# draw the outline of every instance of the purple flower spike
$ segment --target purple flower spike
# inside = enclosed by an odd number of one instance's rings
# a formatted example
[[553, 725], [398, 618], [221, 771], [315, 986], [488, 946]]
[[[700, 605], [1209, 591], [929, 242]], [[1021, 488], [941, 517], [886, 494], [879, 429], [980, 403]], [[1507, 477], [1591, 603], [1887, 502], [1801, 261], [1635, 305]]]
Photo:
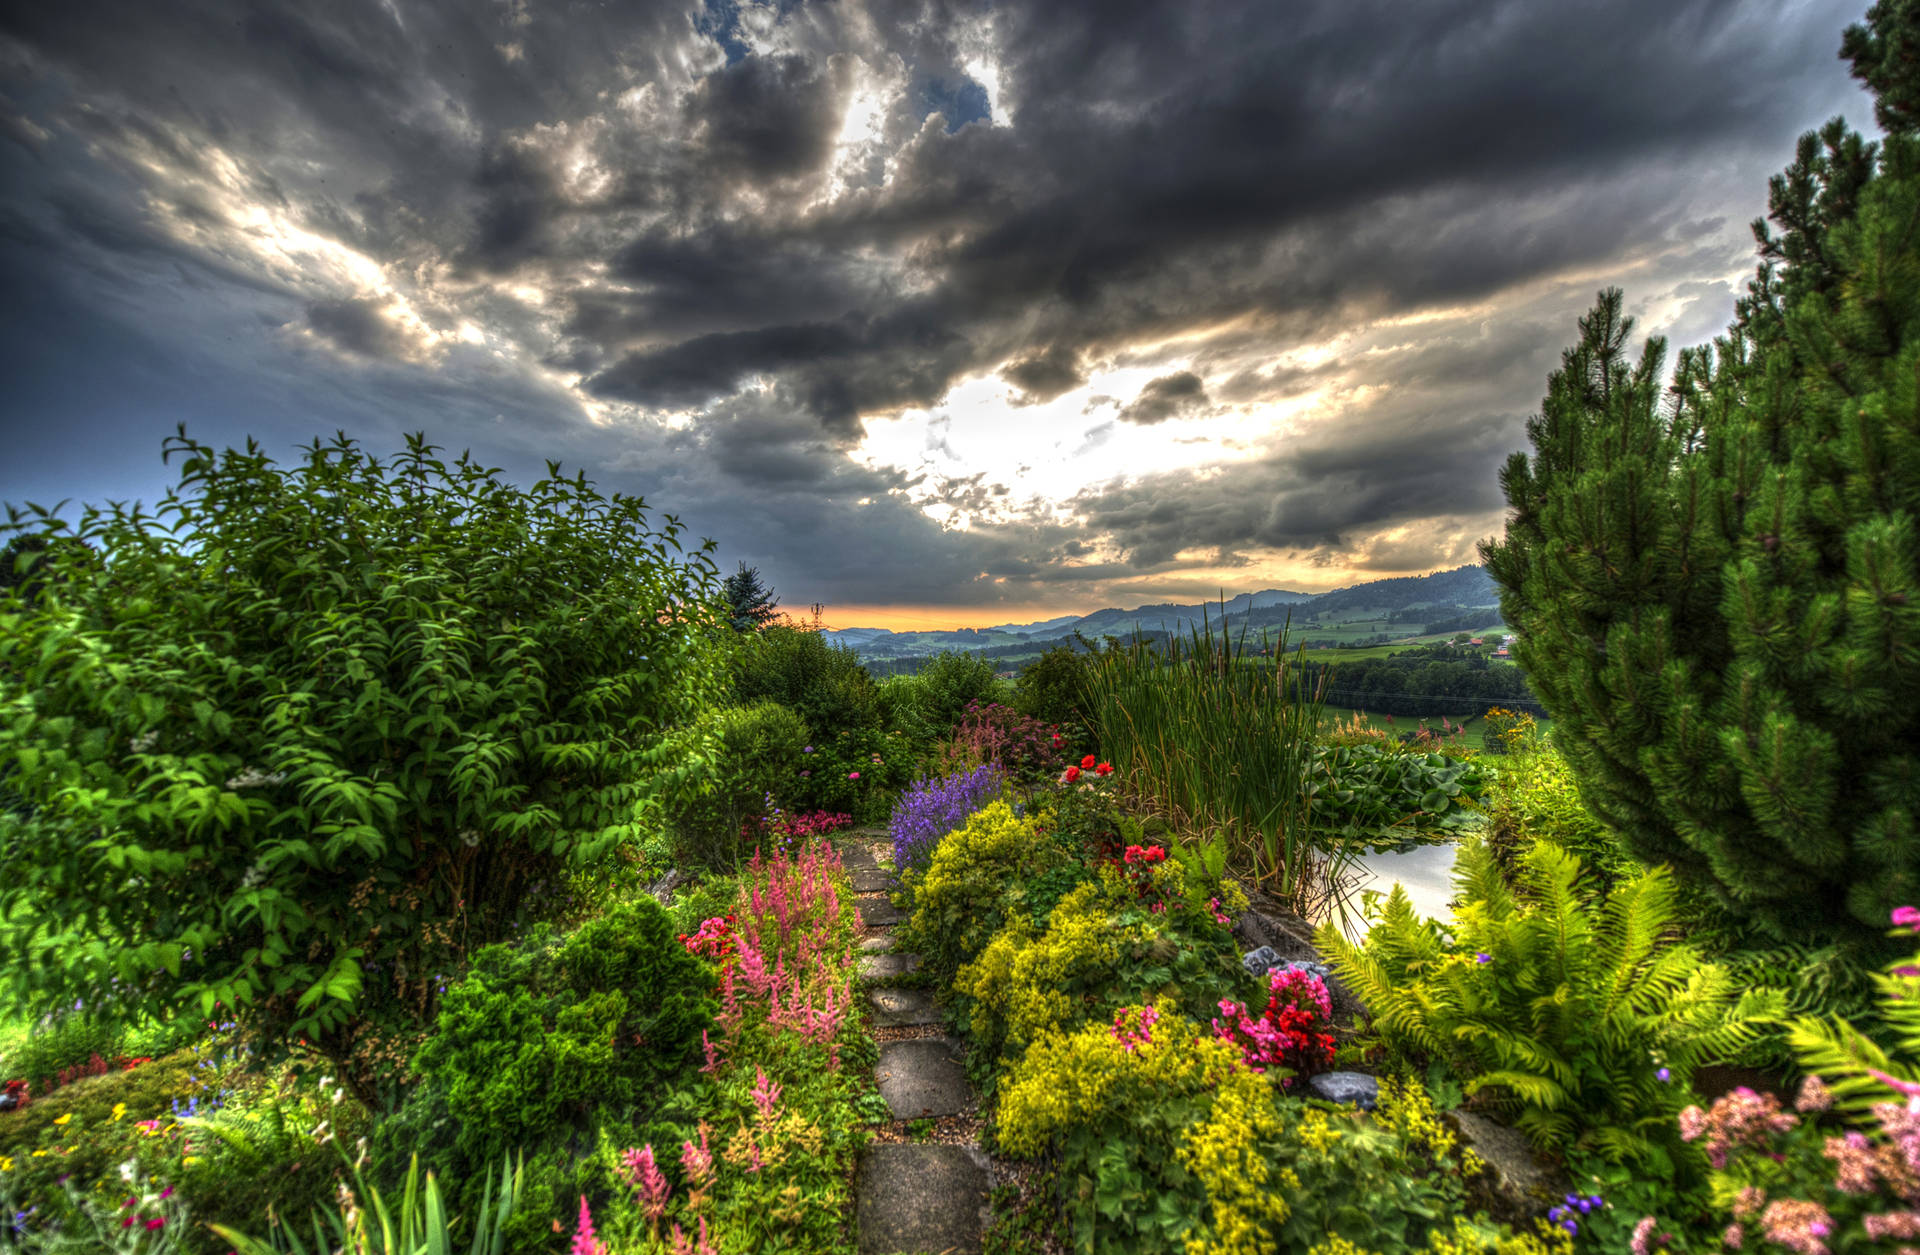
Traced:
[[1477, 964], [1484, 965], [1489, 963], [1493, 960], [1491, 955], [1483, 952], [1478, 952], [1475, 957]]

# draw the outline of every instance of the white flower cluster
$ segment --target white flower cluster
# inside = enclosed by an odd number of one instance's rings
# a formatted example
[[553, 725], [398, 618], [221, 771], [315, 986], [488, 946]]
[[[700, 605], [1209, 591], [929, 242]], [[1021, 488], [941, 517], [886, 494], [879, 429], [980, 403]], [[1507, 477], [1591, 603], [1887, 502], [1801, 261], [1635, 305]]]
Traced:
[[472, 848], [477, 846], [480, 840], [480, 833], [476, 830], [471, 828], [461, 829], [459, 835], [460, 839], [467, 847]]
[[246, 767], [242, 772], [228, 779], [225, 783], [225, 788], [232, 791], [282, 784], [287, 778], [284, 772], [264, 773], [253, 767]]
[[151, 730], [137, 737], [129, 740], [129, 751], [136, 754], [144, 754], [150, 752], [158, 742], [158, 732]]

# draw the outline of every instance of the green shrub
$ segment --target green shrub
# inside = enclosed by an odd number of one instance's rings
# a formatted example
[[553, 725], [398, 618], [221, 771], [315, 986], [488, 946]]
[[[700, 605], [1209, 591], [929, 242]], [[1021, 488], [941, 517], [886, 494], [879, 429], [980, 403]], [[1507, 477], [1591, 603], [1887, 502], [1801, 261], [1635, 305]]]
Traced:
[[1034, 819], [1018, 817], [1006, 801], [997, 801], [974, 813], [962, 827], [947, 835], [935, 847], [926, 873], [913, 887], [914, 910], [903, 930], [902, 944], [921, 953], [926, 968], [942, 987], [951, 983], [961, 966], [976, 958], [1011, 915], [1021, 910], [1023, 882], [1068, 860], [1057, 848], [1039, 836]]
[[910, 677], [897, 677], [897, 693], [893, 698], [901, 727], [924, 744], [944, 739], [960, 721], [970, 702], [993, 703], [1001, 701], [1004, 687], [992, 663], [976, 655], [954, 651], [936, 653]]
[[1504, 1255], [1544, 1255], [1554, 1248], [1464, 1215], [1465, 1176], [1474, 1166], [1416, 1084], [1385, 1080], [1376, 1113], [1331, 1112], [1283, 1095], [1269, 1080], [1243, 1066], [1237, 1048], [1207, 1035], [1199, 1023], [1137, 1007], [1124, 1009], [1117, 1022], [1042, 1036], [1003, 1081], [997, 1135], [1002, 1150], [1021, 1158], [1046, 1154], [1057, 1169], [1057, 1197], [1078, 1252], [1254, 1254], [1281, 1251], [1334, 1255], [1462, 1255], [1499, 1250]]
[[[1272, 1232], [1290, 1213], [1281, 1174], [1270, 1169], [1258, 1143], [1279, 1134], [1285, 1121], [1277, 1091], [1267, 1080], [1240, 1065], [1238, 1048], [1200, 1034], [1198, 1025], [1168, 1016], [1125, 1041], [1106, 1023], [1042, 1037], [1002, 1081], [996, 1138], [1004, 1152], [1030, 1159], [1052, 1150], [1058, 1161], [1060, 1190], [1078, 1252], [1115, 1251], [1153, 1255], [1199, 1249], [1224, 1255], [1247, 1255], [1274, 1250]], [[1143, 1012], [1135, 1008], [1132, 1022], [1138, 1029]]]
[[785, 799], [797, 791], [809, 730], [797, 712], [768, 700], [751, 706], [716, 709], [703, 715], [701, 726], [715, 747], [709, 780], [702, 793], [681, 798], [671, 810], [670, 824], [682, 861], [700, 867], [730, 869], [752, 853], [750, 831], [765, 812], [768, 795]]
[[853, 650], [829, 644], [819, 633], [782, 625], [768, 627], [740, 641], [730, 660], [734, 699], [745, 706], [770, 700], [797, 712], [816, 736], [829, 737], [843, 731], [871, 727], [878, 715], [877, 687]]
[[472, 970], [446, 995], [437, 1026], [413, 1062], [423, 1079], [400, 1110], [375, 1130], [375, 1182], [391, 1190], [415, 1152], [436, 1170], [463, 1181], [460, 1208], [476, 1208], [483, 1167], [509, 1151], [525, 1151], [524, 1206], [507, 1227], [509, 1250], [543, 1252], [551, 1241], [550, 1220], [572, 1213], [589, 1167], [597, 1128], [629, 1131], [681, 1097], [713, 1012], [711, 972], [679, 944], [667, 912], [649, 897], [618, 906], [563, 938], [542, 927], [520, 944], [491, 946], [476, 953]]
[[789, 784], [790, 809], [802, 811], [822, 810], [850, 814], [860, 825], [885, 821], [900, 788], [912, 779], [919, 757], [918, 747], [902, 732], [871, 727], [817, 736], [804, 758], [800, 776]]
[[[955, 982], [980, 1067], [1017, 1059], [1033, 1041], [1049, 1033], [1072, 1032], [1090, 1020], [1104, 1022], [1122, 1007], [1147, 1003], [1201, 1022], [1215, 1014], [1221, 998], [1245, 999], [1252, 986], [1224, 927], [1182, 905], [1155, 913], [1120, 873], [1106, 868], [1098, 879], [1084, 882], [1057, 900], [1039, 927], [1032, 922], [1038, 905], [1013, 913], [977, 958], [958, 972]], [[1186, 874], [1176, 863], [1162, 863], [1156, 877], [1176, 893]], [[1031, 883], [1045, 889], [1045, 876]]]
[[1521, 857], [1519, 884], [1509, 888], [1484, 841], [1463, 845], [1454, 877], [1460, 900], [1446, 938], [1438, 924], [1415, 917], [1402, 887], [1396, 885], [1363, 946], [1351, 943], [1332, 925], [1321, 927], [1316, 943], [1372, 1016], [1373, 1030], [1398, 1059], [1415, 1066], [1438, 1060], [1475, 1093], [1484, 1091], [1515, 1118], [1515, 1125], [1543, 1148], [1585, 1150], [1668, 1177], [1685, 1176], [1699, 1166], [1680, 1144], [1673, 1125], [1696, 1066], [1735, 1057], [1754, 1038], [1758, 1022], [1780, 1014], [1785, 1003], [1777, 990], [1735, 990], [1725, 970], [1674, 937], [1674, 886], [1664, 869], [1647, 870], [1600, 896], [1582, 891], [1580, 859], [1544, 841]]
[[509, 1148], [543, 1146], [565, 1130], [583, 1128], [596, 1109], [624, 1112], [646, 1108], [697, 1054], [700, 1031], [712, 1021], [711, 974], [677, 942], [666, 912], [650, 898], [623, 905], [560, 940], [543, 930], [521, 944], [490, 946], [476, 953], [472, 969], [446, 994], [436, 1027], [413, 1061], [416, 1069], [439, 1090], [459, 1130], [458, 1145], [471, 1158], [488, 1161]]
[[1013, 704], [1022, 713], [1032, 718], [1082, 735], [1089, 722], [1088, 695], [1088, 660], [1085, 654], [1068, 646], [1056, 646], [1021, 668], [1017, 679]]
[[454, 972], [466, 949], [505, 937], [518, 918], [558, 908], [528, 891], [575, 859], [590, 863], [643, 830], [647, 810], [699, 764], [666, 739], [710, 699], [716, 685], [714, 571], [704, 549], [680, 558], [678, 525], [652, 529], [640, 501], [554, 477], [521, 492], [465, 456], [449, 468], [419, 436], [386, 465], [343, 438], [309, 448], [304, 465], [284, 472], [254, 448], [218, 454], [180, 435], [166, 450], [183, 454], [180, 486], [161, 501], [164, 530], [138, 508], [86, 509], [77, 529], [38, 510], [41, 531], [100, 543], [104, 570], [64, 555], [54, 562], [34, 608], [0, 592], [0, 758], [36, 814], [25, 821], [0, 813], [0, 929], [16, 1001], [34, 1014], [79, 1000], [108, 1011], [206, 1017], [219, 1002], [276, 1053], [305, 1038], [370, 1107], [396, 1081], [406, 1042], [431, 1020], [439, 973]]
[[1505, 754], [1500, 758], [1486, 806], [1488, 816], [1487, 839], [1502, 864], [1512, 868], [1535, 841], [1544, 841], [1579, 858], [1599, 888], [1604, 888], [1635, 874], [1642, 866], [1625, 852], [1619, 837], [1583, 804], [1572, 768], [1558, 750], [1544, 743]]

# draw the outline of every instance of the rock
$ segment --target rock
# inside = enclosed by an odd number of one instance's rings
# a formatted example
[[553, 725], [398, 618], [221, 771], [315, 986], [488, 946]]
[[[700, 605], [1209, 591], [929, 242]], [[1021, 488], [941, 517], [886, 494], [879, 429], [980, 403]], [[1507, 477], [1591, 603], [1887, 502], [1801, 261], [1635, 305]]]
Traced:
[[946, 1038], [922, 1038], [882, 1043], [875, 1072], [877, 1086], [893, 1117], [899, 1120], [957, 1115], [972, 1106], [976, 1099], [959, 1058], [958, 1043]]
[[862, 1156], [855, 1183], [858, 1255], [913, 1255], [920, 1252], [973, 1253], [981, 1249], [990, 1176], [983, 1155], [973, 1147], [938, 1144], [895, 1144], [870, 1146]]
[[1496, 1218], [1515, 1224], [1542, 1214], [1569, 1191], [1565, 1178], [1536, 1153], [1524, 1135], [1509, 1127], [1461, 1108], [1448, 1113], [1459, 1131], [1464, 1148], [1470, 1149], [1489, 1166], [1491, 1199], [1488, 1206]]
[[865, 868], [855, 868], [849, 871], [849, 878], [853, 890], [857, 893], [883, 892], [893, 887], [893, 874], [876, 866]]
[[919, 970], [920, 956], [916, 954], [883, 953], [862, 955], [857, 960], [856, 974], [863, 979], [872, 980], [897, 978]]
[[691, 878], [679, 868], [671, 868], [662, 877], [647, 888], [646, 892], [653, 897], [664, 907], [672, 907], [674, 900], [674, 891]]
[[882, 933], [876, 933], [865, 938], [858, 944], [858, 949], [862, 954], [884, 953], [891, 952], [894, 948], [894, 939], [890, 934]]
[[1332, 970], [1318, 960], [1296, 959], [1282, 959], [1270, 946], [1262, 946], [1246, 953], [1242, 959], [1243, 966], [1252, 976], [1261, 977], [1274, 970], [1298, 970], [1320, 978], [1324, 982], [1332, 978]]
[[1287, 911], [1284, 906], [1265, 894], [1249, 891], [1253, 905], [1237, 919], [1233, 927], [1233, 935], [1250, 950], [1242, 965], [1265, 950], [1273, 955], [1281, 965], [1300, 964], [1321, 977], [1327, 988], [1334, 1018], [1337, 1023], [1351, 1024], [1365, 1015], [1365, 1008], [1337, 976], [1326, 967], [1312, 941], [1313, 928]]
[[881, 928], [890, 927], [903, 921], [906, 917], [903, 911], [885, 899], [859, 900], [858, 909], [861, 918], [868, 928]]
[[923, 990], [901, 989], [874, 989], [868, 994], [873, 1026], [883, 1028], [937, 1024], [941, 1022], [941, 1014], [933, 995]]
[[19, 1105], [19, 1101], [16, 1095], [12, 1093], [0, 1094], [0, 1112], [15, 1110]]
[[1260, 977], [1271, 967], [1276, 965], [1281, 961], [1277, 953], [1269, 946], [1262, 946], [1244, 954], [1242, 960], [1243, 966], [1251, 976]]
[[1378, 1084], [1374, 1076], [1359, 1072], [1338, 1071], [1318, 1074], [1307, 1080], [1307, 1088], [1313, 1096], [1327, 1102], [1357, 1106], [1363, 1110], [1373, 1110], [1377, 1104]]

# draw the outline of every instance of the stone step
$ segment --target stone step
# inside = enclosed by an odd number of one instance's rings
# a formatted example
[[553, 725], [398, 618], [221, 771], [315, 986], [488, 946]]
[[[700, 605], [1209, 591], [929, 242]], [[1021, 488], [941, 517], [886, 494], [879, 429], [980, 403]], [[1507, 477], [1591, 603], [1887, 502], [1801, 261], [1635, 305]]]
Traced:
[[905, 913], [885, 899], [861, 900], [858, 904], [858, 910], [861, 918], [869, 929], [890, 927], [903, 921], [906, 917]]
[[877, 1086], [895, 1120], [956, 1115], [970, 1108], [976, 1100], [960, 1059], [959, 1043], [948, 1037], [882, 1042], [875, 1072]]
[[860, 978], [870, 980], [893, 979], [917, 971], [920, 965], [920, 956], [916, 954], [894, 953], [867, 953], [858, 958], [856, 972]]
[[900, 1027], [939, 1024], [943, 1017], [932, 994], [924, 990], [900, 989], [877, 989], [869, 992], [868, 998], [872, 1013], [872, 1023], [877, 1027]]
[[859, 943], [858, 950], [865, 954], [887, 953], [893, 951], [895, 947], [894, 938], [888, 933], [876, 933], [865, 938]]
[[879, 870], [874, 854], [877, 847], [867, 843], [835, 841], [835, 847], [840, 854], [843, 867], [852, 875], [862, 871], [870, 871]]
[[894, 880], [893, 872], [875, 866], [849, 869], [849, 877], [853, 890], [857, 893], [883, 892], [891, 888]]
[[988, 1198], [989, 1176], [984, 1156], [975, 1147], [938, 1144], [889, 1144], [869, 1146], [863, 1155], [854, 1181], [859, 1255], [973, 1255], [981, 1249]]

